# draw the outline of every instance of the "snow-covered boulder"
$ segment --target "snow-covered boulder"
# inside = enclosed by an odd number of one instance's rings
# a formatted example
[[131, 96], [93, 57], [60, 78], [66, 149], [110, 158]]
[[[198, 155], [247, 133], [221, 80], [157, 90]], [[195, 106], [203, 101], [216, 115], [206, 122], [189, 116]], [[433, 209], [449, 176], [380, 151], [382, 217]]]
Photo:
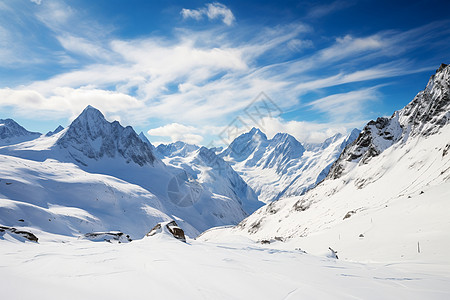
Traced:
[[159, 223], [154, 227], [152, 229], [146, 236], [154, 236], [160, 234], [170, 235], [171, 236], [175, 238], [184, 242], [186, 242], [186, 239], [183, 231], [173, 219], [172, 221], [168, 222], [163, 222]]

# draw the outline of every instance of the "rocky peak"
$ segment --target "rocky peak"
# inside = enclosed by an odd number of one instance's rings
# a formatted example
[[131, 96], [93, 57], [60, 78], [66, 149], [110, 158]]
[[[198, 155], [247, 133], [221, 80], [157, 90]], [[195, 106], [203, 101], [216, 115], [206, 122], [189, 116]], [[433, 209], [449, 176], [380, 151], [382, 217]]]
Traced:
[[109, 123], [100, 111], [91, 106], [87, 106], [83, 111], [72, 123], [64, 134], [57, 140], [57, 145], [68, 150], [71, 156], [78, 162], [85, 165], [87, 164], [86, 158], [91, 159], [98, 160], [104, 157], [114, 158], [115, 157], [121, 157], [125, 159], [127, 163], [133, 162], [141, 166], [154, 163], [155, 157], [150, 147], [144, 142], [138, 136], [131, 126], [123, 127], [116, 121]]
[[242, 161], [248, 158], [251, 154], [260, 149], [265, 148], [268, 141], [267, 136], [261, 131], [257, 128], [253, 127], [249, 132], [242, 134], [235, 139], [221, 154], [221, 156], [229, 156], [233, 158], [237, 161]]
[[277, 133], [269, 142], [268, 150], [270, 153], [267, 158], [264, 167], [268, 167], [272, 168], [276, 165], [278, 166], [277, 171], [281, 172], [287, 162], [293, 159], [296, 159], [302, 156], [305, 151], [305, 149], [301, 143], [297, 141], [294, 137], [286, 133]]
[[432, 75], [425, 89], [418, 94], [405, 108], [400, 111], [400, 119], [403, 126], [413, 135], [421, 134], [426, 135], [433, 134], [439, 130], [443, 126], [449, 123], [450, 117], [450, 67], [442, 63], [436, 72], [436, 74]]

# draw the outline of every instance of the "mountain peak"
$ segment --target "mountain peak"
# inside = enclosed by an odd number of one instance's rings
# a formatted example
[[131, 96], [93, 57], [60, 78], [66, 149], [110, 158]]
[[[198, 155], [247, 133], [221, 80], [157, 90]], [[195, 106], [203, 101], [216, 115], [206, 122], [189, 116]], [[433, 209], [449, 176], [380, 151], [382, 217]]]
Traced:
[[258, 128], [253, 127], [248, 133], [249, 136], [252, 137], [257, 136], [263, 138], [261, 139], [267, 140], [267, 137], [265, 133], [264, 133]]
[[101, 111], [90, 105], [88, 105], [81, 113], [77, 118], [78, 119], [95, 119], [106, 120], [104, 116], [101, 112]]
[[31, 132], [27, 130], [12, 119], [0, 119], [0, 146], [9, 145], [31, 140], [37, 138], [42, 134], [35, 132]]
[[49, 131], [45, 136], [50, 137], [48, 136], [52, 136], [60, 132], [65, 128], [60, 125], [53, 131]]
[[436, 71], [436, 73], [439, 73], [445, 69], [448, 65], [443, 63], [442, 62], [440, 66]]
[[119, 122], [115, 121], [111, 123], [107, 121], [99, 110], [89, 105], [83, 111], [72, 123], [64, 134], [58, 139], [57, 144], [64, 148], [68, 149], [71, 157], [81, 164], [86, 165], [86, 158], [97, 160], [103, 157], [107, 157], [112, 158], [117, 157], [121, 157], [125, 159], [127, 163], [132, 161], [141, 166], [148, 164], [152, 164], [156, 159], [152, 151], [152, 147], [142, 140], [130, 126], [125, 127], [121, 126]]

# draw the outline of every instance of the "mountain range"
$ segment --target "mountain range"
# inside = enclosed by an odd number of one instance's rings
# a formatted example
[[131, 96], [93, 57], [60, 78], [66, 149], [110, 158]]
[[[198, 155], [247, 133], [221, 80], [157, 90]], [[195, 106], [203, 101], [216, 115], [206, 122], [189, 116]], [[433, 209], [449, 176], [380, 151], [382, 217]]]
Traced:
[[268, 139], [266, 135], [258, 129], [254, 128], [238, 137], [223, 151], [218, 155], [232, 165], [232, 166], [256, 192], [260, 201], [267, 203], [291, 196], [301, 195], [325, 178], [331, 166], [345, 147], [356, 139], [359, 133], [357, 129], [352, 130], [348, 135], [337, 134], [318, 144], [302, 144], [289, 134], [283, 133], [276, 134], [272, 139]]
[[[70, 235], [99, 231], [117, 230], [124, 231], [134, 238], [141, 237], [158, 222], [176, 219], [190, 236], [195, 236], [200, 232], [214, 226], [236, 224], [262, 205], [250, 187], [223, 161], [219, 162], [224, 171], [220, 173], [206, 170], [204, 175], [171, 165], [167, 165], [159, 158], [155, 147], [136, 133], [131, 126], [123, 127], [118, 121], [108, 122], [100, 111], [89, 106], [65, 129], [58, 128], [50, 134], [30, 133], [11, 120], [4, 122], [2, 127], [5, 134], [4, 144], [9, 144], [17, 137], [27, 137], [28, 141], [0, 147], [2, 166], [0, 173], [0, 223], [9, 226], [26, 226], [49, 232]], [[207, 162], [208, 155], [216, 155], [205, 148], [200, 148], [195, 162]], [[221, 186], [215, 182], [214, 178], [221, 179]], [[200, 166], [208, 169], [207, 163]]]
[[354, 141], [345, 147], [337, 160], [333, 163], [327, 176], [314, 188], [301, 195], [289, 197], [267, 204], [233, 228], [211, 230], [202, 235], [203, 240], [226, 240], [236, 236], [242, 236], [257, 241], [272, 242], [283, 241], [291, 247], [297, 247], [312, 253], [318, 253], [329, 248], [339, 252], [339, 258], [362, 261], [396, 261], [407, 260], [446, 261], [450, 243], [448, 236], [450, 225], [448, 214], [450, 204], [450, 67], [443, 64], [430, 79], [425, 88], [407, 105], [389, 117], [382, 117], [368, 123]]

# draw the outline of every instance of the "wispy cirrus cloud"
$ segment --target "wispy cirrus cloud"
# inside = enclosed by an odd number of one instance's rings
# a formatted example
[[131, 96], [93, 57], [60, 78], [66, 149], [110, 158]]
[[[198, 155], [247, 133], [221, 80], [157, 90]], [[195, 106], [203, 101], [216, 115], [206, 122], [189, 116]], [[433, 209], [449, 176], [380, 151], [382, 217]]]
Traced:
[[355, 4], [355, 1], [337, 0], [327, 4], [317, 5], [311, 8], [307, 14], [307, 18], [313, 18], [315, 19], [322, 18], [330, 14], [335, 12], [349, 7]]
[[216, 2], [212, 2], [214, 3], [209, 3], [205, 5], [206, 6], [201, 8], [195, 9], [189, 9], [183, 8], [180, 13], [185, 20], [191, 18], [196, 20], [200, 20], [205, 17], [210, 20], [221, 19], [223, 23], [229, 26], [232, 25], [235, 20], [234, 14], [232, 12], [228, 7], [223, 4]]

